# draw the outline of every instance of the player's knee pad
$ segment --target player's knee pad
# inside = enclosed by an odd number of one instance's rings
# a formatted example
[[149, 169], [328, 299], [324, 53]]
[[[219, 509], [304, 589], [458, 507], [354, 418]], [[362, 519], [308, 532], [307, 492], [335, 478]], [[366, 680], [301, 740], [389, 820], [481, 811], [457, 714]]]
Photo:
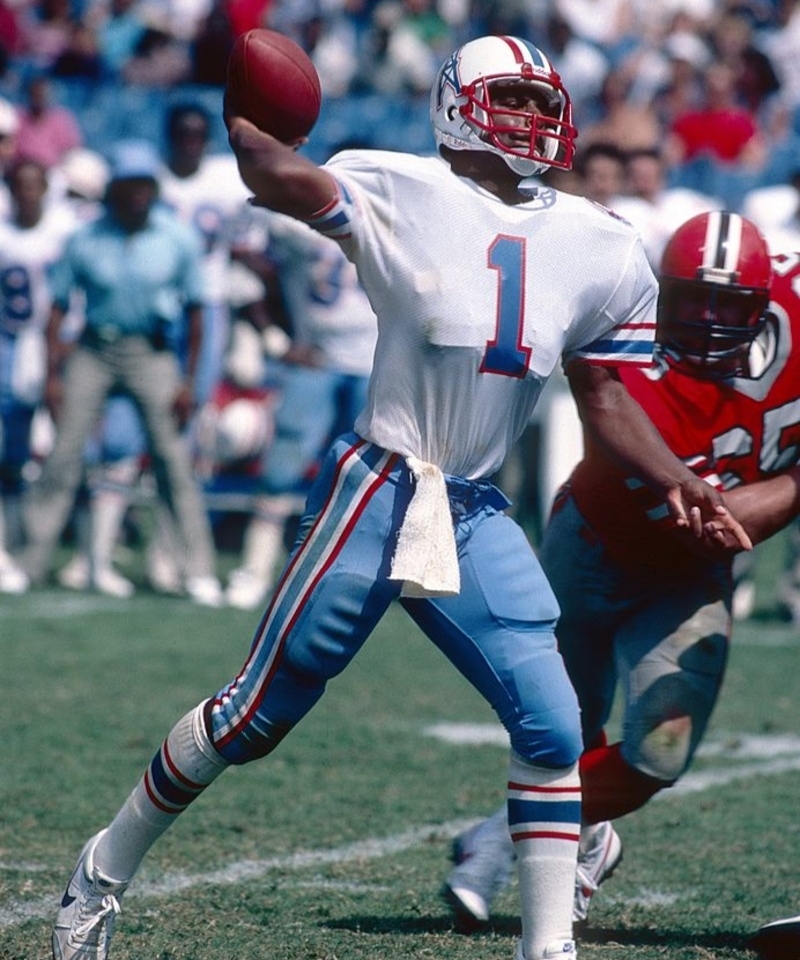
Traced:
[[276, 748], [293, 727], [293, 723], [287, 721], [274, 723], [257, 715], [233, 738], [220, 744], [215, 743], [215, 748], [228, 764], [235, 765], [243, 765], [266, 756]]
[[626, 760], [642, 772], [667, 783], [674, 782], [688, 767], [706, 728], [719, 690], [721, 674], [683, 672], [659, 678], [631, 709], [623, 724]]
[[267, 755], [273, 751], [291, 730], [295, 723], [292, 719], [272, 720], [262, 712], [257, 712], [237, 728], [234, 723], [237, 710], [236, 697], [221, 701], [219, 697], [204, 702], [202, 720], [205, 733], [214, 750], [227, 763], [233, 765], [243, 765]]
[[513, 722], [506, 724], [510, 739], [512, 750], [527, 763], [548, 768], [565, 768], [577, 763], [582, 751], [582, 737], [578, 711], [572, 705], [548, 711], [545, 723], [540, 714], [522, 714]]
[[694, 751], [693, 727], [691, 717], [687, 715], [683, 715], [665, 720], [654, 726], [640, 738], [633, 742], [626, 740], [623, 752], [627, 762], [642, 773], [667, 785], [674, 783], [684, 772], [690, 764]]

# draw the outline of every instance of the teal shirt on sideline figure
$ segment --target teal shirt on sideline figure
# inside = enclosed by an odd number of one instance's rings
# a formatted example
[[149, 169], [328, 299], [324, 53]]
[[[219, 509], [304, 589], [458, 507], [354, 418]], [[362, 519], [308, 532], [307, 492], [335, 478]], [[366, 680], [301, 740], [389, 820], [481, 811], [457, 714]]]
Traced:
[[85, 292], [86, 329], [102, 338], [114, 339], [126, 335], [154, 336], [168, 324], [179, 324], [186, 306], [204, 302], [204, 291], [199, 238], [166, 208], [154, 207], [144, 228], [134, 233], [125, 232], [109, 212], [80, 229], [68, 240], [64, 256], [54, 269], [53, 280], [54, 300], [65, 309], [69, 303], [71, 291], [77, 287]]

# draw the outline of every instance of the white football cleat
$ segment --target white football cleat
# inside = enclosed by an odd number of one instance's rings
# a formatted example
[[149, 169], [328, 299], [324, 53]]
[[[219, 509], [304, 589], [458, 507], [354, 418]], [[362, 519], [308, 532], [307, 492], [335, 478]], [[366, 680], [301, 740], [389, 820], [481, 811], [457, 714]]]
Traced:
[[[562, 960], [577, 960], [577, 954], [575, 942], [571, 940], [560, 940], [549, 943], [546, 947], [544, 953], [533, 960], [555, 960], [555, 958], [562, 958]], [[519, 939], [516, 950], [515, 960], [527, 960], [523, 948], [522, 941]]]
[[78, 591], [85, 591], [93, 589], [104, 595], [120, 599], [129, 599], [136, 591], [133, 583], [109, 565], [105, 566], [99, 566], [92, 570], [89, 556], [78, 553], [57, 573], [57, 579], [60, 585], [67, 589]]
[[186, 584], [186, 591], [190, 599], [195, 603], [201, 606], [217, 608], [223, 606], [224, 598], [221, 586], [216, 577], [209, 575], [187, 577]]
[[622, 842], [609, 820], [594, 825], [582, 828], [579, 848], [573, 908], [573, 921], [577, 923], [587, 919], [591, 899], [601, 883], [610, 877], [622, 859]]
[[104, 595], [120, 599], [127, 599], [133, 596], [136, 590], [133, 583], [110, 566], [95, 569], [92, 578], [92, 585], [96, 590]]
[[441, 895], [453, 911], [460, 926], [467, 930], [477, 928], [489, 920], [491, 906], [495, 897], [511, 880], [514, 864], [514, 849], [508, 828], [506, 808], [502, 807], [492, 816], [466, 831], [454, 840], [452, 857], [455, 864], [445, 881]]
[[148, 548], [146, 555], [147, 576], [151, 586], [156, 592], [173, 596], [180, 596], [182, 592], [182, 582], [178, 566], [173, 556], [159, 544], [155, 543]]
[[272, 585], [245, 567], [241, 567], [232, 571], [230, 575], [225, 595], [227, 604], [238, 609], [247, 610], [255, 610], [263, 605]]
[[59, 584], [66, 589], [81, 591], [85, 591], [90, 588], [91, 578], [90, 562], [88, 556], [81, 553], [76, 553], [67, 564], [58, 571], [56, 578]]
[[19, 595], [24, 593], [29, 589], [30, 583], [28, 576], [5, 551], [0, 550], [0, 593]]
[[105, 877], [93, 864], [93, 852], [105, 829], [91, 838], [84, 847], [62, 898], [52, 935], [53, 960], [106, 960], [116, 917], [120, 911], [119, 900], [128, 885]]

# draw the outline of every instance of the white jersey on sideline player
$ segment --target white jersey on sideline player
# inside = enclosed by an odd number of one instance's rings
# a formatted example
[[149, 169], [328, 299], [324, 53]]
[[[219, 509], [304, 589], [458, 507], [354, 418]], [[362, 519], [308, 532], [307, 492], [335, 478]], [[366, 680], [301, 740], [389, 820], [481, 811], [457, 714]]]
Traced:
[[295, 342], [313, 345], [320, 354], [323, 366], [344, 373], [368, 377], [371, 371], [377, 334], [377, 320], [367, 297], [359, 282], [355, 268], [342, 254], [338, 246], [303, 224], [286, 216], [271, 214], [268, 221], [267, 255], [278, 271], [280, 287], [292, 324], [292, 338]]
[[203, 239], [204, 259], [203, 266], [208, 297], [213, 302], [221, 302], [225, 299], [230, 240], [230, 222], [249, 193], [239, 177], [234, 156], [227, 154], [213, 154], [203, 157], [196, 173], [186, 177], [177, 176], [165, 167], [159, 179], [161, 200], [174, 210], [183, 221], [195, 227]]
[[15, 332], [32, 327], [42, 331], [46, 328], [50, 305], [49, 271], [60, 256], [67, 238], [81, 223], [70, 207], [63, 203], [45, 205], [41, 220], [34, 227], [21, 227], [8, 216], [0, 220], [0, 283], [2, 287], [2, 309], [0, 323], [6, 332]]
[[279, 367], [281, 396], [275, 417], [275, 437], [266, 454], [253, 511], [244, 538], [241, 563], [231, 574], [225, 598], [230, 605], [248, 610], [258, 607], [271, 589], [279, 558], [283, 555], [286, 525], [292, 514], [299, 512], [306, 489], [333, 437], [352, 428], [357, 415], [365, 405], [377, 334], [377, 320], [354, 267], [336, 244], [297, 220], [248, 205], [241, 220], [242, 244], [263, 258], [265, 281], [278, 288], [291, 330], [291, 344]]
[[227, 275], [230, 255], [231, 225], [237, 212], [250, 194], [239, 176], [235, 158], [230, 153], [207, 153], [210, 136], [210, 117], [202, 105], [190, 102], [173, 105], [166, 116], [167, 151], [159, 179], [160, 199], [176, 213], [181, 220], [194, 228], [200, 236], [204, 255], [202, 267], [206, 295], [201, 353], [196, 376], [195, 393], [200, 403], [207, 399], [221, 375], [223, 358], [229, 340], [229, 322], [227, 296]]
[[20, 593], [27, 589], [28, 579], [9, 552], [21, 547], [24, 537], [21, 502], [25, 486], [24, 471], [31, 460], [34, 417], [42, 399], [47, 371], [46, 331], [51, 302], [50, 271], [61, 255], [67, 239], [79, 223], [67, 206], [46, 204], [47, 172], [35, 161], [20, 160], [5, 172], [12, 208], [0, 221], [0, 592]]

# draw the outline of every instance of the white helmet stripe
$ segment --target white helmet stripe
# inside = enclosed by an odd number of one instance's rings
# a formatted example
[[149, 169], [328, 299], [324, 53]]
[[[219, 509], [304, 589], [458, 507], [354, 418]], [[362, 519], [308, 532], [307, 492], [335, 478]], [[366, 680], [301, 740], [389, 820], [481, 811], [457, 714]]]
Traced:
[[741, 249], [743, 226], [740, 215], [719, 211], [709, 212], [704, 246], [702, 270], [722, 271], [734, 275], [737, 271]]

